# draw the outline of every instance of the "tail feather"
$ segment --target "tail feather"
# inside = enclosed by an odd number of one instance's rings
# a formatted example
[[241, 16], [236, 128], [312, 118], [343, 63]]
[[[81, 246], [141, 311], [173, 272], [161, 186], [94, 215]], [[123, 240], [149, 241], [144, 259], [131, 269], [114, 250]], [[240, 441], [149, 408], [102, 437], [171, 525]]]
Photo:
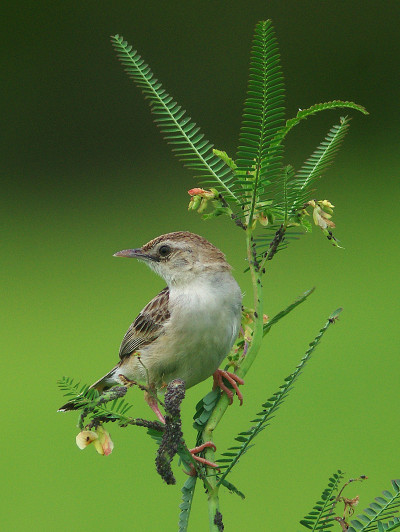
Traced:
[[[115, 370], [120, 366], [119, 362], [113, 369], [104, 376], [97, 381], [91, 385], [89, 389], [95, 389], [101, 394], [116, 384], [114, 377]], [[58, 409], [58, 412], [64, 412], [74, 410], [76, 410], [80, 408], [79, 396], [69, 401]]]

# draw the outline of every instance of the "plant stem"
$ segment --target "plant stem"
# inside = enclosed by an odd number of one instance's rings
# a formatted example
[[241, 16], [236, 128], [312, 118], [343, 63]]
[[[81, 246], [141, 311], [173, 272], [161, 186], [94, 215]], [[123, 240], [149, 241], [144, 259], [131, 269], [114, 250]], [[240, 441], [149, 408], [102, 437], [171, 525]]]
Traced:
[[215, 487], [215, 488], [208, 496], [208, 501], [209, 523], [209, 528], [210, 532], [219, 532], [218, 526], [216, 525], [215, 520], [216, 515], [219, 510], [219, 497], [218, 495], [219, 487]]
[[[235, 373], [242, 378], [246, 375], [259, 351], [263, 337], [263, 309], [262, 288], [260, 272], [256, 270], [256, 266], [252, 254], [252, 231], [249, 227], [247, 231], [247, 256], [251, 274], [253, 289], [255, 314], [255, 318], [253, 335], [251, 343], [246, 355], [239, 363]], [[219, 487], [217, 484], [216, 474], [214, 468], [207, 468], [207, 478], [211, 488], [208, 493], [208, 507], [210, 532], [218, 532], [218, 528], [215, 524], [214, 521], [217, 510], [219, 511]], [[223, 416], [229, 404], [229, 400], [226, 394], [223, 394], [214, 409], [209, 419], [203, 432], [203, 441], [213, 441], [213, 432]], [[207, 460], [214, 462], [214, 452], [212, 448], [207, 448], [205, 455]]]
[[[209, 528], [210, 532], [218, 532], [218, 527], [214, 522], [217, 509], [219, 512], [219, 487], [217, 484], [216, 473], [214, 469], [209, 467], [207, 470], [207, 477], [210, 487], [208, 490], [208, 502]], [[213, 441], [213, 432], [225, 412], [229, 402], [227, 396], [223, 395], [216, 405], [210, 418], [203, 432], [203, 441]], [[211, 448], [207, 448], [205, 455], [206, 459], [214, 463], [214, 450]]]
[[252, 230], [248, 228], [247, 235], [247, 253], [253, 288], [254, 305], [255, 313], [253, 336], [248, 350], [244, 358], [239, 362], [239, 366], [235, 374], [243, 378], [247, 373], [255, 359], [260, 349], [263, 337], [263, 299], [262, 295], [261, 270], [257, 269], [252, 254]]

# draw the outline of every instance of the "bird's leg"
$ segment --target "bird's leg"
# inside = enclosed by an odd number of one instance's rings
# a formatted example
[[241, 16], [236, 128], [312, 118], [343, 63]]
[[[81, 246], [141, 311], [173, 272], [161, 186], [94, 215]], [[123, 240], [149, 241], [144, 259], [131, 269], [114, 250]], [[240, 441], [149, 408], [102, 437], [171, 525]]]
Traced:
[[233, 373], [223, 370], [219, 369], [214, 372], [213, 376], [214, 382], [213, 389], [216, 389], [218, 386], [227, 395], [229, 400], [229, 404], [232, 404], [233, 400], [233, 393], [226, 385], [223, 381], [224, 378], [230, 383], [237, 395], [241, 406], [243, 403], [243, 396], [239, 389], [238, 385], [243, 385], [244, 383], [243, 379], [242, 379]]
[[[219, 469], [217, 464], [205, 459], [205, 458], [197, 456], [197, 452], [198, 453], [202, 452], [205, 448], [213, 448], [214, 452], [216, 451], [216, 446], [211, 442], [206, 442], [201, 445], [192, 449], [189, 450], [194, 460], [209, 467], [211, 467]], [[191, 476], [195, 476], [197, 473], [192, 463], [191, 465], [191, 466], [190, 472], [187, 473]]]
[[137, 386], [144, 391], [144, 396], [146, 401], [157, 417], [165, 425], [165, 419], [158, 406], [158, 402], [157, 397], [156, 390], [151, 387], [144, 386], [133, 380], [127, 379], [123, 374], [119, 374], [120, 381], [127, 387], [134, 385], [138, 385]]
[[145, 400], [161, 422], [165, 424], [165, 419], [159, 408], [158, 404], [159, 402], [157, 398], [157, 392], [154, 387], [151, 386], [149, 378], [149, 373], [147, 368], [142, 361], [140, 355], [138, 355], [137, 359], [144, 369], [146, 373], [148, 386], [147, 387], [144, 394]]
[[159, 408], [157, 399], [151, 391], [145, 391], [144, 396], [146, 401], [158, 418], [164, 425], [165, 423], [165, 419]]

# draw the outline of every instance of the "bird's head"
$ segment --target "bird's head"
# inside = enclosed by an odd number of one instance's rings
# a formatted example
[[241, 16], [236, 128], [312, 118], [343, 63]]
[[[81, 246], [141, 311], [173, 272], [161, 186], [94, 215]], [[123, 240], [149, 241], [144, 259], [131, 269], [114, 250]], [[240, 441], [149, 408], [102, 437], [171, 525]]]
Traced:
[[201, 276], [220, 271], [230, 271], [230, 266], [226, 261], [223, 253], [204, 238], [193, 233], [181, 231], [162, 235], [152, 240], [140, 248], [123, 250], [114, 254], [113, 256], [135, 258], [144, 262], [166, 281], [168, 285], [184, 285]]

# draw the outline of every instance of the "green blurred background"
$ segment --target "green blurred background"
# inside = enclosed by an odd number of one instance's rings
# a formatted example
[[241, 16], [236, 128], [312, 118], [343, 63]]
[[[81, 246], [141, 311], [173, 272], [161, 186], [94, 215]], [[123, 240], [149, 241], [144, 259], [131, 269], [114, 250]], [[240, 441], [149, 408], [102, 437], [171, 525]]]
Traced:
[[[70, 531], [90, 527], [100, 530], [176, 530], [183, 473], [175, 466], [178, 483], [174, 488], [163, 484], [154, 469], [155, 445], [141, 429], [110, 429], [116, 446], [110, 458], [99, 457], [91, 447], [82, 453], [75, 445], [76, 415], [55, 413], [63, 399], [55, 383], [63, 374], [91, 383], [115, 364], [120, 340], [135, 315], [165, 284], [141, 264], [112, 258], [115, 251], [140, 245], [161, 233], [177, 230], [197, 231], [225, 251], [244, 292], [251, 292], [245, 274], [243, 234], [225, 219], [205, 223], [187, 209], [187, 190], [196, 184], [190, 172], [183, 169], [159, 135], [142, 96], [117, 63], [108, 35], [120, 33], [140, 51], [169, 92], [186, 108], [214, 145], [234, 155], [246, 88], [250, 45], [255, 22], [271, 17], [276, 28], [287, 86], [287, 117], [316, 102], [337, 99], [353, 100], [368, 107], [369, 118], [354, 112], [350, 133], [336, 163], [318, 186], [318, 198], [327, 198], [335, 204], [336, 235], [346, 249], [334, 249], [317, 229], [272, 260], [265, 284], [266, 312], [272, 316], [309, 287], [318, 287], [314, 295], [273, 330], [246, 380], [244, 407], [231, 406], [216, 434], [217, 447], [222, 453], [238, 431], [246, 429], [258, 408], [293, 369], [328, 315], [340, 305], [345, 308], [338, 324], [330, 329], [278, 416], [236, 468], [230, 479], [248, 496], [244, 502], [223, 490], [221, 497], [226, 530], [300, 530], [299, 519], [310, 510], [332, 472], [341, 467], [350, 478], [365, 473], [371, 480], [348, 491], [348, 496], [360, 495], [363, 508], [399, 475], [399, 360], [397, 344], [398, 252], [397, 236], [399, 95], [399, 3], [395, 1], [304, 1], [180, 2], [3, 2], [2, 57], [4, 95], [2, 218], [2, 295], [3, 361], [2, 530]], [[298, 126], [287, 142], [287, 161], [299, 166], [342, 113], [327, 112]], [[207, 381], [188, 392], [183, 411], [186, 437], [192, 442], [191, 418], [197, 401], [211, 388]], [[191, 520], [191, 531], [207, 530], [206, 499], [199, 484]], [[130, 391], [134, 415], [150, 417], [140, 391]]]

